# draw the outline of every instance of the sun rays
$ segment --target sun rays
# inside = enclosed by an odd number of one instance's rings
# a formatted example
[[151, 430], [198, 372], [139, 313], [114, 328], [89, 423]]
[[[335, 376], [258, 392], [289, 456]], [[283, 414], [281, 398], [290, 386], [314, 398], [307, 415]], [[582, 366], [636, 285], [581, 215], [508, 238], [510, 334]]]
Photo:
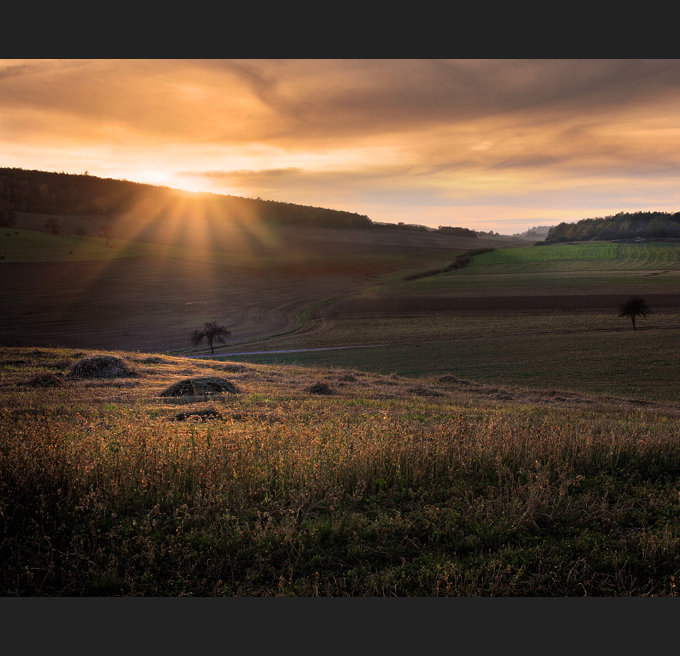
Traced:
[[[479, 61], [381, 60], [229, 60], [225, 61], [135, 60], [58, 61], [0, 60], [0, 149], [3, 165], [52, 171], [90, 172], [98, 176], [141, 181], [176, 188], [342, 209], [369, 215], [374, 221], [457, 225], [515, 232], [536, 224], [640, 210], [676, 211], [677, 197], [675, 179], [680, 168], [680, 131], [677, 124], [680, 66], [676, 60], [483, 60]], [[198, 241], [209, 244], [214, 235], [202, 230], [202, 214], [210, 209], [196, 200], [182, 203], [172, 217], [172, 230], [181, 231], [179, 212], [188, 212]], [[260, 222], [241, 216], [233, 218], [235, 247], [270, 239]], [[139, 215], [169, 210], [163, 202], [156, 208], [140, 208]]]

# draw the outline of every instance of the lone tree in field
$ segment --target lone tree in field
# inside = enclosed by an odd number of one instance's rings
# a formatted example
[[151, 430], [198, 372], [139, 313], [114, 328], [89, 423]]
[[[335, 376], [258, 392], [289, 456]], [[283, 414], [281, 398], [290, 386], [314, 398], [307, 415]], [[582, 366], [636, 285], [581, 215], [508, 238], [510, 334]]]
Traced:
[[191, 341], [194, 346], [198, 346], [204, 339], [206, 339], [211, 349], [211, 353], [214, 354], [213, 342], [224, 344], [226, 344], [226, 337], [232, 333], [224, 326], [215, 322], [205, 322], [203, 330], [195, 330], [191, 337]]
[[44, 229], [49, 231], [53, 234], [59, 234], [61, 228], [60, 223], [58, 219], [54, 217], [51, 217], [46, 220], [44, 225]]
[[113, 239], [113, 228], [108, 225], [104, 225], [99, 229], [98, 236], [106, 239], [106, 244], [108, 247], [109, 239]]
[[630, 297], [627, 301], [622, 303], [619, 307], [619, 317], [629, 317], [631, 318], [634, 330], [636, 330], [635, 320], [637, 316], [641, 316], [645, 318], [652, 312], [646, 301], [640, 297]]
[[83, 226], [79, 226], [75, 229], [75, 233], [78, 237], [82, 239], [82, 236], [87, 235], [87, 231]]
[[14, 227], [16, 223], [16, 214], [13, 210], [5, 209], [0, 206], [0, 226], [7, 227]]

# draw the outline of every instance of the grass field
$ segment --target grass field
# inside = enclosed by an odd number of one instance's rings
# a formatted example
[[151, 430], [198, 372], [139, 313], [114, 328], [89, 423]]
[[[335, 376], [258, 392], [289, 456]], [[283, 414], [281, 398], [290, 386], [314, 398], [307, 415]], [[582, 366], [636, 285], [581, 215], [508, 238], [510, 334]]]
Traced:
[[[84, 367], [83, 351], [0, 348], [0, 595], [18, 596], [675, 596], [680, 569], [680, 442], [680, 404], [630, 402], [618, 399], [471, 384], [457, 378], [416, 380], [345, 369], [317, 369], [200, 361], [132, 353], [110, 353], [123, 368], [118, 377], [104, 378], [101, 369]], [[173, 383], [207, 376], [230, 381], [236, 392], [173, 398], [160, 396]]]
[[476, 256], [465, 273], [474, 275], [479, 273], [506, 272], [550, 272], [582, 270], [640, 269], [651, 270], [680, 270], [680, 244], [659, 242], [657, 243], [591, 243], [567, 244], [497, 250]]
[[[674, 399], [678, 376], [677, 335], [680, 325], [679, 249], [677, 244], [568, 244], [500, 249], [474, 257], [467, 268], [405, 282], [407, 273], [446, 265], [460, 250], [433, 247], [436, 235], [416, 235], [422, 242], [417, 249], [401, 231], [331, 231], [282, 231], [280, 243], [297, 244], [289, 253], [239, 254], [171, 245], [151, 242], [151, 236], [161, 241], [162, 231], [145, 233], [149, 241], [112, 240], [109, 249], [101, 238], [55, 235], [20, 229], [2, 238], [8, 254], [2, 263], [4, 284], [0, 292], [0, 331], [5, 344], [134, 348], [155, 351], [190, 352], [189, 334], [208, 320], [221, 321], [232, 331], [226, 351], [377, 345], [381, 348], [242, 357], [253, 362], [294, 362], [348, 367], [404, 375], [435, 375], [451, 372], [492, 384], [530, 385], [635, 396], [647, 399]], [[634, 292], [647, 295], [655, 312], [639, 324], [644, 329], [631, 336], [630, 323], [616, 316], [619, 302]], [[314, 252], [332, 236], [335, 252]], [[22, 258], [35, 261], [10, 262]]]
[[0, 255], [4, 255], [2, 264], [17, 262], [62, 262], [92, 260], [109, 260], [118, 258], [135, 257], [149, 254], [149, 249], [142, 244], [110, 240], [110, 247], [104, 239], [86, 236], [82, 237], [71, 235], [58, 235], [30, 230], [17, 230], [13, 229], [4, 231], [0, 227]]
[[359, 370], [419, 377], [449, 374], [488, 384], [532, 387], [616, 395], [642, 399], [680, 401], [680, 328], [676, 316], [670, 329], [609, 332], [523, 334], [489, 337], [470, 337], [453, 340], [422, 341], [365, 348], [258, 355], [230, 356], [230, 359], [246, 362], [321, 367], [349, 367]]
[[[605, 289], [627, 290], [631, 293], [677, 288], [680, 283], [680, 243], [646, 243], [634, 244], [594, 243], [590, 244], [568, 244], [500, 249], [473, 257], [469, 266], [447, 273], [402, 283], [399, 287], [399, 293], [483, 293], [487, 290], [501, 290], [505, 293], [531, 293], [537, 290], [555, 294], [558, 289], [566, 292], [596, 293]], [[392, 293], [397, 290], [385, 289], [383, 293]]]

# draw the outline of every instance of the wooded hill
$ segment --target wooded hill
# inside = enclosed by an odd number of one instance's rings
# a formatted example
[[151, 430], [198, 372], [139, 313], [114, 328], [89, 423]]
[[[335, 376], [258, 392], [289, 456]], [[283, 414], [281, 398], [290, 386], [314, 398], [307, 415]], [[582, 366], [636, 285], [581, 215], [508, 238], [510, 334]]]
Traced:
[[273, 201], [207, 193], [189, 194], [180, 190], [122, 180], [100, 178], [86, 173], [81, 175], [10, 168], [0, 168], [0, 208], [6, 211], [62, 215], [97, 215], [113, 217], [135, 211], [139, 208], [167, 208], [177, 203], [179, 197], [183, 203], [200, 203], [203, 212], [228, 219], [238, 220], [256, 217], [266, 222], [282, 224], [293, 224], [332, 228], [369, 228], [374, 225], [367, 216], [345, 211]]
[[680, 213], [652, 212], [640, 212], [631, 213], [621, 212], [612, 216], [583, 219], [576, 223], [562, 223], [551, 228], [544, 243], [554, 243], [570, 241], [612, 240], [645, 238], [664, 239], [680, 239]]
[[0, 226], [15, 224], [16, 212], [41, 214], [97, 216], [113, 220], [127, 214], [152, 214], [154, 218], [161, 219], [176, 212], [177, 207], [189, 214], [196, 208], [203, 215], [222, 221], [249, 221], [254, 219], [273, 224], [352, 229], [381, 228], [410, 230], [476, 238], [477, 232], [467, 228], [440, 225], [436, 230], [420, 225], [402, 223], [394, 224], [373, 222], [368, 216], [346, 211], [275, 201], [209, 193], [192, 193], [167, 187], [93, 176], [86, 173], [82, 175], [11, 168], [0, 168]]

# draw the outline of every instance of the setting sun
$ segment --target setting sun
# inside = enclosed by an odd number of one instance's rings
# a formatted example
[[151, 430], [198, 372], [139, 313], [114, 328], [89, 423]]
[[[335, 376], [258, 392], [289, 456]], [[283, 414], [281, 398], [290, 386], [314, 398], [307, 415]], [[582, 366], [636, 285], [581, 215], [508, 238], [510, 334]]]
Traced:
[[0, 60], [0, 597], [476, 596], [676, 596], [680, 571], [680, 60]]
[[443, 223], [504, 232], [520, 231], [536, 223], [551, 223], [638, 209], [674, 210], [678, 201], [675, 181], [680, 163], [677, 119], [680, 67], [677, 61], [642, 60], [346, 61], [4, 60], [0, 85], [0, 143], [4, 166], [91, 174], [173, 187], [330, 207], [365, 214], [379, 222], [407, 221], [433, 226]]

